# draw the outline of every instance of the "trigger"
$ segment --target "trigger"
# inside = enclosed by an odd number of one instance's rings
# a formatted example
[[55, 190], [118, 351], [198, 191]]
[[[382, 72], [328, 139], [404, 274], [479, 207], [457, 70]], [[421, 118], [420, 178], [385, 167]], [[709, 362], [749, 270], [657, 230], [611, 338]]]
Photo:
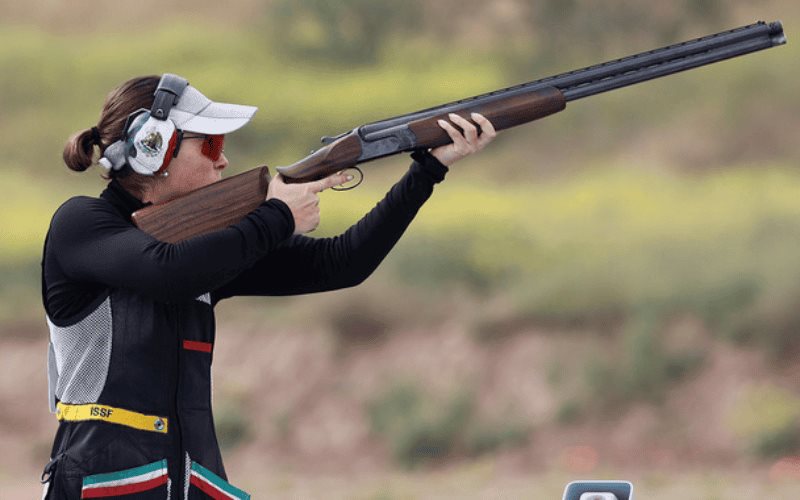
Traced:
[[335, 186], [331, 187], [332, 190], [337, 191], [347, 191], [355, 188], [359, 186], [363, 182], [364, 176], [362, 171], [359, 167], [355, 166], [345, 170], [345, 172], [349, 171], [354, 170], [358, 172], [358, 176], [354, 176], [354, 181], [350, 181], [355, 183], [351, 185], [339, 186]]

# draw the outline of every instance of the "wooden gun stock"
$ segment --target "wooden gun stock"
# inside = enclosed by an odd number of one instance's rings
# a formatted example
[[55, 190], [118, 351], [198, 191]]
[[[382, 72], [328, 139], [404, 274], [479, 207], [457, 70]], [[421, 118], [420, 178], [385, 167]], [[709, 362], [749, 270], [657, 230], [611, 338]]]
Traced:
[[268, 167], [261, 166], [196, 190], [186, 195], [164, 203], [143, 208], [132, 214], [132, 220], [137, 227], [162, 241], [175, 243], [191, 237], [222, 229], [241, 220], [265, 200], [270, 176]]
[[354, 131], [332, 143], [317, 150], [308, 156], [289, 166], [275, 168], [283, 177], [286, 183], [299, 183], [319, 180], [335, 173], [352, 167], [358, 163], [362, 153], [361, 142]]

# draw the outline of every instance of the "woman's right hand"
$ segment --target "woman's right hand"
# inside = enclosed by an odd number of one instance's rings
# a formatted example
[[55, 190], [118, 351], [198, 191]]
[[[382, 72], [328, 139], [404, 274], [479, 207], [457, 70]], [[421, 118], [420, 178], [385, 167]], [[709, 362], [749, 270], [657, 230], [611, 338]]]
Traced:
[[328, 188], [346, 183], [353, 177], [342, 173], [337, 173], [323, 179], [306, 183], [290, 184], [285, 183], [280, 173], [269, 182], [266, 200], [276, 198], [287, 204], [291, 211], [294, 218], [295, 226], [294, 234], [302, 234], [313, 231], [320, 223], [319, 198], [318, 194]]

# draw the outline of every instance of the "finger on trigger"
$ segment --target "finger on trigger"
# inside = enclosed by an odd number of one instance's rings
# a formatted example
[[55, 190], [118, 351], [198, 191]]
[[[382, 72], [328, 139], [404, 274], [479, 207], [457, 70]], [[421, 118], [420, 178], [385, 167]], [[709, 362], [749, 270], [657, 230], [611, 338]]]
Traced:
[[354, 175], [350, 173], [347, 172], [349, 171], [343, 171], [338, 174], [337, 185], [341, 185], [340, 186], [352, 181], [354, 179]]
[[318, 193], [323, 191], [335, 184], [329, 184], [332, 177], [327, 177], [317, 181], [310, 185], [311, 192]]
[[328, 182], [325, 188], [333, 187], [342, 185], [352, 180], [352, 175], [346, 174], [343, 170], [333, 175], [326, 179]]

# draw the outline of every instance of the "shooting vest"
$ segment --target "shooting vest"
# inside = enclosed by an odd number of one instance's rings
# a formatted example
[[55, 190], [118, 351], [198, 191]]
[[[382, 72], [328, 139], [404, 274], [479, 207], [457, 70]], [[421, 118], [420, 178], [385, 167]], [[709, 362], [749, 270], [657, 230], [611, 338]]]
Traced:
[[49, 332], [48, 374], [50, 407], [60, 421], [50, 461], [43, 474], [47, 499], [100, 498], [136, 493], [135, 498], [187, 499], [204, 498], [250, 498], [247, 494], [227, 482], [215, 432], [211, 409], [211, 368], [215, 331], [214, 313], [209, 293], [182, 303], [159, 302], [127, 290], [109, 289], [88, 306], [79, 316], [56, 322], [48, 318]]

